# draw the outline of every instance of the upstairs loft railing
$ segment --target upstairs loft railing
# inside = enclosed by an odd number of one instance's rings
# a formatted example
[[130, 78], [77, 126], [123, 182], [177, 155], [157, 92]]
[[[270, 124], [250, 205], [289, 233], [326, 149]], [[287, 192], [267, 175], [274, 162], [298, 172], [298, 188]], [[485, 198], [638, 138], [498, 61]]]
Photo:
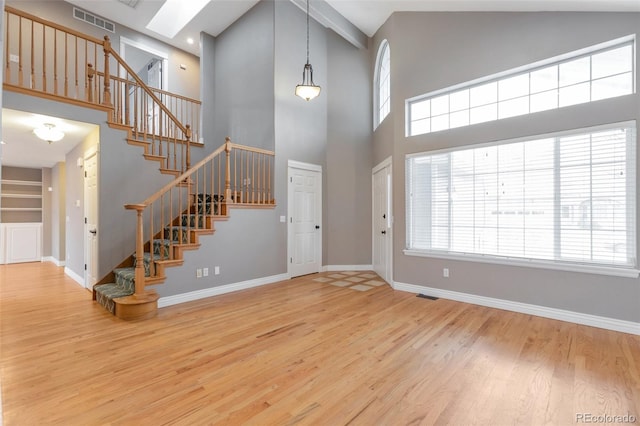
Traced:
[[[143, 294], [145, 282], [153, 283], [155, 278], [164, 276], [162, 265], [176, 260], [176, 249], [187, 246], [194, 241], [192, 234], [213, 229], [213, 219], [227, 214], [229, 207], [274, 207], [273, 191], [274, 173], [274, 152], [232, 143], [228, 137], [225, 143], [182, 175], [139, 204], [129, 204], [124, 208], [137, 211], [135, 290], [135, 294]], [[144, 260], [146, 255], [149, 266], [148, 275], [145, 279]]]
[[11, 7], [5, 6], [5, 30], [4, 89], [51, 97], [72, 103], [98, 105], [111, 109], [111, 122], [132, 128], [135, 137], [151, 143], [151, 154], [166, 157], [166, 167], [182, 172], [188, 169], [190, 161], [190, 141], [199, 141], [200, 116], [201, 102], [196, 100], [148, 87], [114, 50], [107, 36], [102, 40], [43, 19]]

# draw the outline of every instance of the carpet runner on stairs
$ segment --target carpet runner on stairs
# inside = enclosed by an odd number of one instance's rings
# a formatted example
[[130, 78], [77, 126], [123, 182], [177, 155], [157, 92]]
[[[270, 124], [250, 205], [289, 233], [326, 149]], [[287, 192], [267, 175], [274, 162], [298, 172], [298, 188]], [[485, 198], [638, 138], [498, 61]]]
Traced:
[[[196, 229], [206, 229], [206, 215], [217, 214], [218, 210], [218, 201], [222, 200], [221, 196], [205, 194], [197, 194], [197, 208], [198, 214], [181, 214], [180, 219], [181, 226], [166, 227], [164, 231], [164, 239], [153, 239], [153, 261], [170, 259], [170, 245], [190, 242], [190, 231]], [[136, 256], [134, 252], [133, 257], [133, 267], [114, 269], [115, 283], [102, 284], [94, 286], [94, 299], [111, 313], [115, 314], [115, 299], [132, 295], [135, 291], [135, 268], [137, 264]], [[152, 261], [151, 253], [145, 252], [143, 256], [143, 263], [146, 277], [155, 275], [155, 265]]]

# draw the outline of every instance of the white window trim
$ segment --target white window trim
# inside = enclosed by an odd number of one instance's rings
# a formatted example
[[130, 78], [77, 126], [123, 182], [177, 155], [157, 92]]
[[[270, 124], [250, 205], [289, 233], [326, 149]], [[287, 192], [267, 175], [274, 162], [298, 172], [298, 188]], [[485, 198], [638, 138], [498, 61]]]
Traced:
[[631, 278], [638, 278], [640, 275], [640, 270], [633, 268], [621, 268], [594, 265], [552, 262], [552, 261], [533, 260], [485, 255], [442, 252], [438, 251], [410, 249], [404, 249], [403, 253], [408, 256], [415, 256], [441, 259], [465, 261], [520, 267], [526, 267], [574, 272]]
[[[403, 253], [408, 256], [412, 256], [495, 264], [508, 266], [525, 267], [594, 274], [630, 278], [636, 278], [640, 277], [640, 271], [637, 267], [621, 266], [620, 267], [574, 262], [551, 261], [539, 259], [527, 259], [514, 257], [490, 255], [486, 254], [452, 252], [441, 250], [404, 248]], [[405, 163], [409, 159], [426, 155], [435, 155], [454, 152], [470, 148], [479, 148], [519, 142], [535, 139], [556, 138], [587, 131], [592, 133], [617, 127], [637, 126], [635, 119], [630, 121], [620, 122], [544, 134], [522, 137], [497, 142], [490, 142], [478, 144], [472, 144], [463, 146], [409, 154], [405, 155]], [[636, 241], [639, 235], [636, 228]], [[636, 212], [636, 222], [638, 213]]]
[[373, 130], [375, 131], [382, 122], [390, 113], [390, 111], [386, 116], [381, 119], [379, 111], [380, 109], [380, 72], [382, 56], [385, 50], [390, 48], [388, 40], [384, 39], [380, 44], [378, 50], [375, 63], [374, 77], [373, 82], [374, 87], [373, 94], [374, 92], [373, 107]]
[[[528, 72], [532, 72], [550, 65], [558, 64], [570, 59], [578, 59], [578, 58], [591, 55], [599, 51], [604, 50], [628, 43], [633, 43], [634, 47], [632, 93], [636, 93], [637, 89], [636, 74], [637, 76], [636, 63], [636, 59], [637, 53], [635, 47], [636, 36], [633, 34], [612, 40], [535, 62], [472, 80], [412, 97], [405, 100], [405, 137], [411, 137], [411, 104], [420, 101], [434, 98], [441, 95], [450, 94], [463, 89], [469, 89], [509, 77], [513, 77]], [[416, 136], [447, 130], [437, 130], [439, 131], [423, 133], [412, 136]], [[502, 120], [498, 118], [499, 119], [487, 121], [489, 122]], [[474, 124], [469, 124], [461, 127], [467, 127]], [[534, 114], [530, 112], [524, 115]]]

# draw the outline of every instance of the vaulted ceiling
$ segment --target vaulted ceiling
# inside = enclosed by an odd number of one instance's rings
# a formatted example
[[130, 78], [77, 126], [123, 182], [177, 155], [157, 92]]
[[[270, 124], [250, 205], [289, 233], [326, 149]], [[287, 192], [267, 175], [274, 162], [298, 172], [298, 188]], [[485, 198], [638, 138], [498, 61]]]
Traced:
[[[329, 6], [334, 9], [367, 36], [372, 36], [394, 11], [640, 11], [640, 0], [311, 0], [310, 9]], [[201, 31], [217, 36], [259, 1], [255, 0], [197, 0], [205, 4], [204, 8], [181, 30], [172, 38], [165, 37], [145, 28], [150, 21], [166, 2], [180, 3], [181, 7], [188, 3], [184, 0], [65, 0], [70, 3], [108, 19], [159, 39], [197, 55], [199, 52], [197, 40]], [[291, 0], [300, 7], [304, 7], [305, 1]], [[189, 38], [193, 40], [193, 44], [186, 43]]]

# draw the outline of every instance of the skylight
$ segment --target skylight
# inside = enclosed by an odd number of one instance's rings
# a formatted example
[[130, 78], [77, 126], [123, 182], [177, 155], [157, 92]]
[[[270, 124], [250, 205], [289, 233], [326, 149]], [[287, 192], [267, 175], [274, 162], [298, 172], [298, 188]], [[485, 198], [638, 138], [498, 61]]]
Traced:
[[148, 29], [171, 39], [187, 25], [211, 0], [189, 0], [188, 2], [183, 0], [166, 0], [162, 7], [158, 11], [146, 27]]

